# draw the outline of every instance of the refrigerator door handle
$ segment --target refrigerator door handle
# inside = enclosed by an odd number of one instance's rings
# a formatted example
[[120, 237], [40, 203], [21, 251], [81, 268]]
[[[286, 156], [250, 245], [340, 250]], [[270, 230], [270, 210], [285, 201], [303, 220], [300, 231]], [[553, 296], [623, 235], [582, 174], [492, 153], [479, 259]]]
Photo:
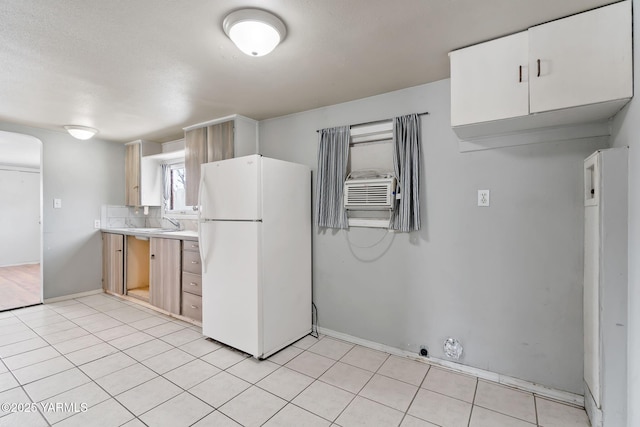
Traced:
[[205, 249], [204, 234], [206, 234], [202, 232], [202, 226], [200, 223], [199, 232], [199, 248], [200, 256], [202, 263], [201, 261], [202, 274], [206, 273], [208, 263], [206, 259], [206, 253]]
[[198, 190], [198, 220], [201, 221], [203, 220], [203, 196], [204, 192], [203, 189], [205, 188], [206, 184], [206, 168], [201, 168], [201, 173], [199, 185]]
[[199, 184], [198, 195], [198, 206], [199, 204], [198, 216], [199, 228], [198, 226], [199, 250], [200, 256], [202, 263], [202, 273], [206, 273], [207, 265], [205, 243], [204, 238], [204, 234], [206, 234], [202, 232], [202, 224], [205, 219], [203, 216], [203, 190], [206, 184], [205, 175], [206, 177], [206, 168], [201, 168], [201, 175]]

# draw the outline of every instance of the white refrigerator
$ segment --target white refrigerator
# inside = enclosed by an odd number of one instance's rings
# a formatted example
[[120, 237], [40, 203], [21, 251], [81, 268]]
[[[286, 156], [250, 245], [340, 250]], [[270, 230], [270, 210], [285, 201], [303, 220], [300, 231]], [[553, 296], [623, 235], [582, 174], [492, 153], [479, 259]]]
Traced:
[[254, 155], [202, 164], [199, 192], [199, 244], [203, 270], [202, 281], [202, 334], [258, 358], [265, 358], [311, 332], [311, 171], [307, 166]]

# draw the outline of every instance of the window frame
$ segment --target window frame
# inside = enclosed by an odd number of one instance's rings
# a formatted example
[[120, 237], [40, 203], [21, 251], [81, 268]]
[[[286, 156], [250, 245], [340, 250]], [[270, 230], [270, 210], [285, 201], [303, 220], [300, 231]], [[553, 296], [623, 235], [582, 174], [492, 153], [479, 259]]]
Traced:
[[[197, 219], [198, 212], [191, 207], [187, 206], [186, 209], [170, 210], [169, 207], [170, 200], [165, 200], [164, 195], [164, 188], [166, 188], [167, 183], [167, 179], [171, 179], [169, 174], [165, 173], [165, 169], [163, 166], [162, 171], [163, 194], [162, 209], [163, 217], [167, 216], [178, 219]], [[163, 164], [169, 166], [166, 170], [179, 169], [179, 165], [186, 169], [184, 158], [178, 158], [165, 161]]]

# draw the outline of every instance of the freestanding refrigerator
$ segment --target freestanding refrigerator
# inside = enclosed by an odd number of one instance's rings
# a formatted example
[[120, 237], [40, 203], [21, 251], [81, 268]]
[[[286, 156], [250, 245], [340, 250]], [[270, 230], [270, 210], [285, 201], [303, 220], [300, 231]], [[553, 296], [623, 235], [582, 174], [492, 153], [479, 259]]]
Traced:
[[202, 164], [199, 192], [199, 244], [203, 270], [202, 281], [202, 323], [203, 335], [252, 355], [257, 358], [265, 358], [309, 333], [311, 328], [311, 172], [307, 166], [254, 155]]

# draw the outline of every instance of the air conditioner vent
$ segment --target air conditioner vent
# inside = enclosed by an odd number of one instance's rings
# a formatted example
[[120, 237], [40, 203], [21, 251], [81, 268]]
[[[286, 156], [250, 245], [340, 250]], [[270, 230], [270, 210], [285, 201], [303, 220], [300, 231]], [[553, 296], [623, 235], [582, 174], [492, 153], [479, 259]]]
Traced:
[[380, 178], [378, 179], [349, 179], [345, 182], [344, 189], [344, 203], [345, 209], [358, 210], [392, 210], [394, 205], [395, 193], [395, 178]]

